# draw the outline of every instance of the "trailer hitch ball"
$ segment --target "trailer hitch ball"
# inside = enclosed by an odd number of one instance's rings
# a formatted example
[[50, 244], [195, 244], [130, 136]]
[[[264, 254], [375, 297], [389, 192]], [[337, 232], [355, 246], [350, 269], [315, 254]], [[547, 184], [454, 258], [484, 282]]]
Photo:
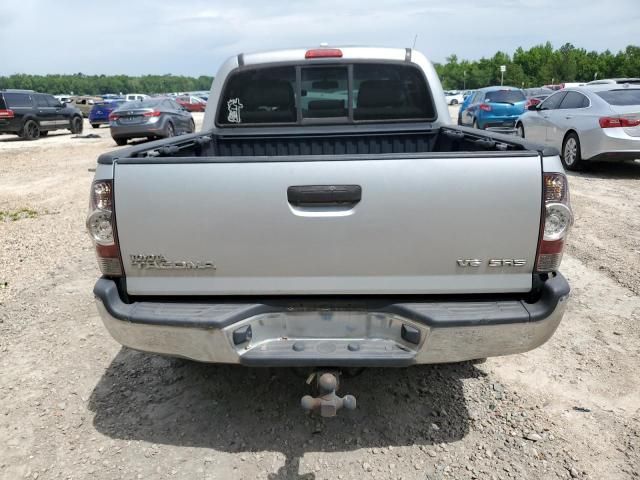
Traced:
[[301, 405], [304, 410], [309, 411], [318, 412], [323, 417], [331, 417], [336, 416], [338, 411], [342, 408], [353, 411], [356, 407], [356, 398], [352, 395], [347, 395], [340, 397], [335, 393], [339, 385], [338, 378], [332, 373], [324, 373], [318, 377], [317, 386], [319, 394], [316, 398], [306, 394], [301, 401]]

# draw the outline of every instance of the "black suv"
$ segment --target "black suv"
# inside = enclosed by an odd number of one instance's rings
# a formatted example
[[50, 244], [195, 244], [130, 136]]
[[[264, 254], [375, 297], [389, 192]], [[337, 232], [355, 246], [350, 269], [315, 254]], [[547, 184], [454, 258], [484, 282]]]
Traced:
[[34, 140], [46, 135], [51, 131], [59, 129], [68, 129], [75, 134], [81, 133], [83, 129], [83, 122], [82, 113], [77, 108], [60, 102], [52, 95], [39, 93], [29, 90], [19, 90], [7, 89], [0, 91], [0, 134], [4, 133], [15, 134], [26, 140]]

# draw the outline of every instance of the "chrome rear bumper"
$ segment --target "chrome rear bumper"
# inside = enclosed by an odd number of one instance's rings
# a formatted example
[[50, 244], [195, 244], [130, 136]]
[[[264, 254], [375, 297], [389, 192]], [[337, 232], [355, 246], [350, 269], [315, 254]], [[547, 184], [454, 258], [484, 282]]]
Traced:
[[315, 366], [336, 367], [359, 366], [406, 366], [414, 364], [453, 362], [525, 352], [541, 345], [551, 337], [562, 319], [570, 289], [563, 275], [557, 274], [545, 282], [540, 299], [533, 304], [518, 300], [392, 302], [388, 299], [270, 299], [262, 303], [242, 303], [238, 302], [214, 303], [139, 302], [127, 304], [121, 300], [115, 281], [104, 278], [99, 280], [94, 289], [99, 312], [106, 327], [116, 341], [133, 349], [215, 363], [237, 363], [252, 366]]

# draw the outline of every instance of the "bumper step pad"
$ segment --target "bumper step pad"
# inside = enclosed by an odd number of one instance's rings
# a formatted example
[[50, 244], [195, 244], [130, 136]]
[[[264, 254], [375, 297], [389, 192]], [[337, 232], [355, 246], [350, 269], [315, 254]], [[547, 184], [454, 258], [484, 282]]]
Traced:
[[365, 340], [358, 339], [296, 340], [288, 340], [282, 339], [264, 343], [242, 354], [239, 362], [248, 366], [255, 366], [267, 364], [277, 366], [294, 366], [302, 364], [310, 366], [358, 366], [366, 358], [372, 366], [379, 362], [379, 366], [406, 366], [412, 364], [416, 353], [390, 340], [369, 339]]

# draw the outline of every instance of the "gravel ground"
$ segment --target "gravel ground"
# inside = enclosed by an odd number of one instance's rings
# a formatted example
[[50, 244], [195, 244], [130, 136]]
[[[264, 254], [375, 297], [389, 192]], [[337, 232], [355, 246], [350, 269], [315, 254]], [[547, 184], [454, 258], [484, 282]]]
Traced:
[[87, 126], [85, 133], [99, 133], [100, 139], [72, 139], [68, 133], [53, 134], [36, 142], [23, 142], [4, 135], [0, 142], [0, 479], [131, 479], [148, 478], [197, 479], [387, 479], [552, 479], [557, 478], [638, 479], [640, 468], [640, 164], [598, 165], [587, 174], [571, 175], [572, 199], [577, 218], [562, 268], [574, 288], [566, 317], [554, 337], [544, 346], [526, 354], [490, 359], [480, 366], [469, 363], [369, 371], [344, 383], [343, 392], [357, 395], [359, 409], [327, 420], [305, 416], [297, 404], [306, 391], [302, 380], [289, 370], [204, 365], [152, 356], [120, 348], [106, 333], [95, 311], [91, 290], [98, 273], [93, 251], [84, 229], [88, 190], [97, 154], [115, 148], [106, 128], [96, 131]]

